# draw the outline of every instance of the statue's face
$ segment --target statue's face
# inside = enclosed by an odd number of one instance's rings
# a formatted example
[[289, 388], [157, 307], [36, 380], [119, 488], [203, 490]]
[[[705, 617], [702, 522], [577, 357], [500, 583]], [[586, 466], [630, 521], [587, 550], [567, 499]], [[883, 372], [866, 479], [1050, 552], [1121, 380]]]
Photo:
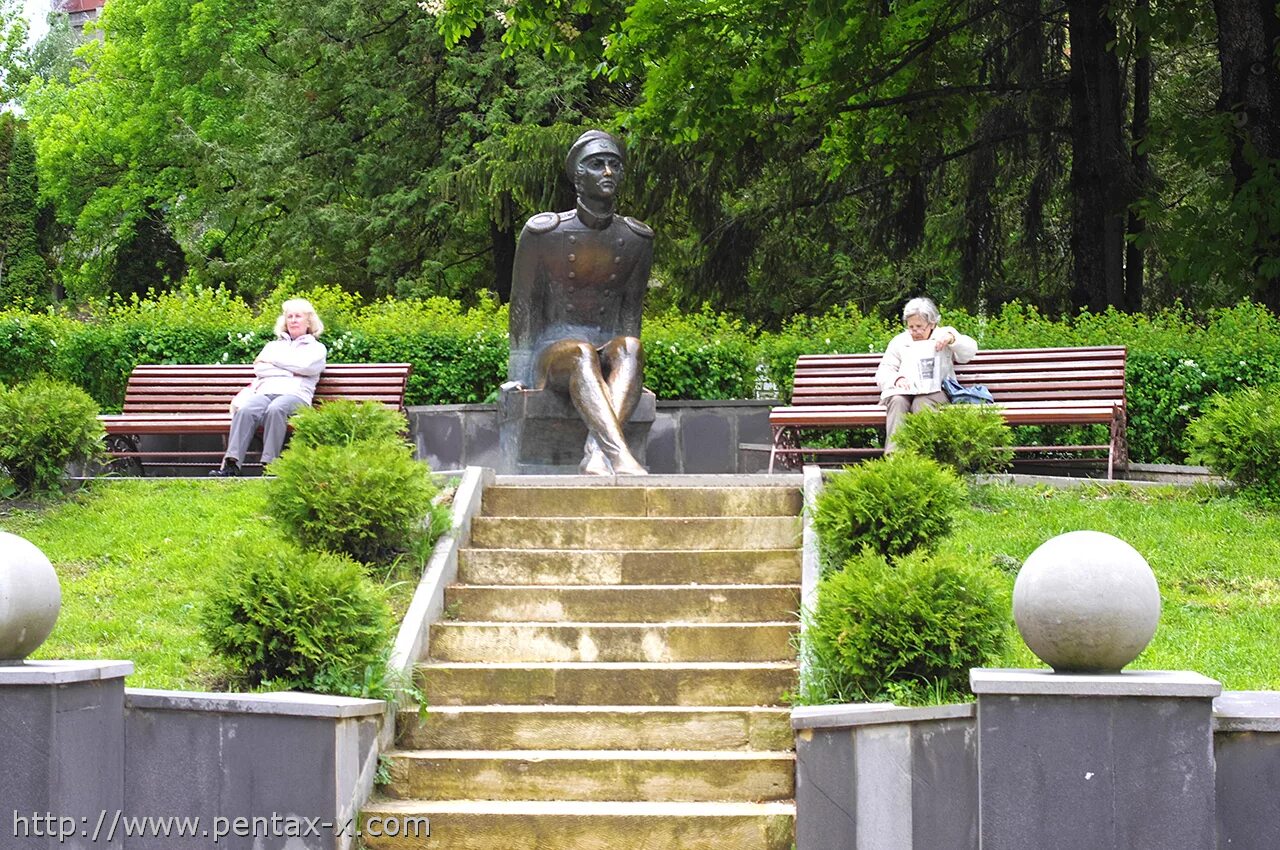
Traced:
[[610, 152], [600, 152], [585, 157], [578, 165], [576, 187], [579, 195], [589, 200], [612, 202], [615, 197], [622, 178], [623, 164], [620, 157]]

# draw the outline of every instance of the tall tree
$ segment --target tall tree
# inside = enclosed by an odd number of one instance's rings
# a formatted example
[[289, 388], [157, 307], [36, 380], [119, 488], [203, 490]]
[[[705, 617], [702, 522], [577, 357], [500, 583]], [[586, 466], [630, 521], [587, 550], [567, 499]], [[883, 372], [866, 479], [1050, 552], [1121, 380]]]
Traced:
[[[473, 296], [480, 287], [502, 291], [521, 218], [558, 187], [560, 155], [540, 156], [597, 114], [613, 111], [616, 87], [573, 64], [554, 66], [538, 56], [502, 57], [500, 23], [491, 19], [454, 52], [446, 53], [432, 23], [411, 0], [113, 0], [103, 15], [104, 41], [81, 48], [88, 68], [69, 84], [45, 83], [29, 99], [49, 195], [74, 233], [68, 249], [80, 293], [131, 288], [117, 273], [121, 268], [179, 270], [170, 248], [177, 244], [196, 279], [230, 284], [251, 297], [287, 277], [301, 285], [336, 283], [367, 296], [395, 293]], [[159, 252], [148, 260], [136, 253], [143, 248]]]
[[1119, 38], [1106, 0], [1067, 0], [1071, 52], [1070, 73], [1072, 159], [1071, 163], [1072, 251], [1074, 265], [1072, 305], [1098, 311], [1110, 306], [1124, 306], [1123, 250], [1126, 208], [1136, 197], [1132, 170], [1122, 132], [1124, 124], [1123, 101], [1124, 82], [1114, 48]]
[[1255, 278], [1255, 294], [1272, 309], [1280, 312], [1280, 207], [1276, 200], [1280, 195], [1280, 6], [1273, 0], [1216, 0], [1213, 4], [1218, 27], [1218, 52], [1222, 74], [1218, 110], [1230, 117], [1233, 128], [1230, 162], [1236, 207], [1247, 233], [1245, 250], [1249, 252], [1249, 267]]

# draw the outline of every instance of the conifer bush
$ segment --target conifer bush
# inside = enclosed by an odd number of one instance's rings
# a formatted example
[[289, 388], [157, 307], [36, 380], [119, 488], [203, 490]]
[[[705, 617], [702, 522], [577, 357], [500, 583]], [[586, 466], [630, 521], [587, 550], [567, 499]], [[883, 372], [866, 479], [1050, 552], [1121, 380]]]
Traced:
[[932, 460], [909, 452], [899, 451], [882, 458], [846, 468], [827, 479], [817, 500], [814, 520], [825, 570], [839, 568], [850, 556], [864, 548], [888, 557], [897, 557], [922, 547], [926, 548], [950, 531], [956, 514], [966, 499], [966, 489], [955, 473]]
[[402, 442], [409, 430], [409, 422], [404, 414], [375, 402], [360, 402], [344, 399], [336, 399], [319, 406], [301, 408], [289, 419], [292, 430], [290, 447], [329, 445], [338, 446], [364, 442], [395, 443]]
[[278, 543], [240, 544], [224, 564], [200, 614], [201, 632], [213, 651], [229, 663], [236, 686], [346, 693], [358, 690], [371, 668], [378, 668], [393, 633], [393, 619], [382, 588], [367, 577], [361, 566], [346, 556], [304, 551]]
[[1270, 386], [1246, 388], [1228, 395], [1216, 395], [1209, 402], [1207, 412], [1191, 423], [1188, 429], [1193, 461], [1201, 463], [1245, 489], [1271, 500], [1280, 500], [1280, 384]]
[[865, 550], [822, 578], [806, 634], [813, 667], [817, 669], [816, 688], [804, 696], [807, 703], [889, 700], [927, 702], [931, 693], [967, 692], [969, 669], [989, 663], [1003, 652], [1009, 619], [1001, 584], [989, 569], [970, 564], [957, 555], [935, 556], [918, 551], [889, 562], [883, 555]]
[[0, 466], [12, 481], [15, 488], [22, 492], [45, 491], [60, 487], [67, 463], [96, 460], [104, 454], [104, 429], [97, 418], [98, 407], [91, 397], [78, 387], [46, 377], [41, 376], [9, 388], [0, 385]]
[[949, 404], [907, 416], [893, 436], [899, 450], [909, 451], [934, 460], [958, 473], [994, 472], [1006, 469], [1012, 458], [1012, 432], [997, 409], [988, 405]]
[[403, 442], [360, 441], [344, 445], [294, 445], [267, 467], [276, 478], [268, 490], [268, 511], [303, 547], [345, 554], [365, 563], [382, 560], [419, 545], [436, 525], [432, 501], [437, 492], [427, 465], [415, 459], [411, 448]]

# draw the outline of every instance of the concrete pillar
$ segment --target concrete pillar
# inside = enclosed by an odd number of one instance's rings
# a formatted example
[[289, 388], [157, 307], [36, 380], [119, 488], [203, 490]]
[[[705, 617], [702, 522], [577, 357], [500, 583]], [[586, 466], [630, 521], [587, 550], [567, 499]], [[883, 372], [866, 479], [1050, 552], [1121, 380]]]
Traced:
[[1056, 674], [1048, 671], [979, 669], [971, 671], [971, 688], [977, 696], [980, 830], [982, 850], [1204, 850], [1215, 846], [1215, 770], [1213, 752], [1212, 701], [1222, 690], [1218, 682], [1190, 672], [1137, 671], [1110, 675]]
[[123, 807], [124, 771], [124, 677], [133, 672], [132, 662], [29, 661], [23, 664], [0, 667], [0, 847], [83, 849], [123, 848], [123, 837], [108, 835], [113, 818]]

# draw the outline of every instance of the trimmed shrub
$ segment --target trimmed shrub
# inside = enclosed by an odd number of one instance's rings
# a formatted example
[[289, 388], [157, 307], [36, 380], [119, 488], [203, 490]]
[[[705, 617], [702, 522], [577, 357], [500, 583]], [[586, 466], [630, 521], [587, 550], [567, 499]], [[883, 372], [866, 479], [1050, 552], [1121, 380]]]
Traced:
[[749, 399], [755, 397], [757, 360], [753, 329], [744, 327], [738, 321], [704, 306], [699, 313], [683, 313], [673, 310], [645, 319], [642, 332], [645, 355], [645, 384], [660, 399]]
[[1212, 398], [1205, 414], [1190, 424], [1188, 431], [1194, 461], [1203, 464], [1242, 487], [1272, 500], [1280, 500], [1280, 384], [1267, 387], [1247, 388], [1228, 395], [1217, 395]]
[[506, 379], [508, 353], [507, 308], [487, 301], [465, 311], [457, 301], [439, 297], [422, 300], [383, 300], [367, 306], [351, 327], [351, 333], [329, 341], [333, 361], [410, 362], [413, 366], [406, 393], [406, 405], [483, 402]]
[[344, 553], [366, 564], [380, 560], [423, 543], [432, 514], [432, 500], [437, 491], [425, 464], [414, 459], [411, 449], [403, 443], [360, 442], [347, 445], [293, 446], [267, 468], [276, 477], [268, 489], [268, 511], [303, 547]]
[[775, 386], [778, 398], [785, 401], [791, 398], [795, 364], [799, 355], [819, 353], [855, 353], [883, 351], [894, 334], [902, 330], [876, 317], [862, 314], [855, 305], [836, 307], [819, 316], [796, 316], [789, 320], [779, 332], [762, 334], [760, 341], [761, 356], [770, 382]]
[[999, 657], [1004, 647], [1009, 619], [1001, 584], [989, 570], [969, 564], [957, 555], [933, 557], [917, 551], [890, 564], [880, 555], [865, 550], [822, 578], [807, 633], [818, 691], [806, 694], [808, 702], [853, 702], [888, 698], [908, 702], [927, 701], [932, 691], [968, 691], [968, 670]]
[[937, 540], [950, 532], [956, 514], [966, 499], [966, 488], [954, 473], [930, 459], [906, 452], [896, 452], [884, 458], [867, 462], [832, 475], [826, 482], [817, 500], [814, 522], [819, 538], [824, 568], [835, 569], [863, 547], [894, 559], [921, 547], [929, 548]]
[[36, 491], [51, 490], [60, 486], [66, 465], [72, 462], [93, 460], [103, 456], [104, 429], [97, 419], [98, 408], [93, 399], [78, 387], [46, 377], [39, 377], [9, 389], [0, 386], [0, 464], [19, 491]]
[[409, 427], [405, 414], [374, 402], [358, 402], [339, 398], [319, 406], [301, 408], [289, 419], [293, 429], [290, 447], [327, 445], [342, 446], [363, 442], [402, 443]]
[[960, 404], [952, 404], [924, 411], [906, 417], [894, 436], [899, 449], [930, 458], [959, 473], [999, 471], [1007, 467], [1012, 458], [1012, 432], [995, 406]]
[[362, 568], [346, 557], [324, 553], [306, 553], [289, 547], [243, 544], [234, 551], [211, 588], [200, 617], [200, 628], [211, 649], [230, 663], [237, 684], [255, 688], [313, 690], [329, 693], [347, 693], [358, 688], [367, 677], [366, 668], [377, 666], [393, 634], [393, 619], [381, 587], [366, 577]]

